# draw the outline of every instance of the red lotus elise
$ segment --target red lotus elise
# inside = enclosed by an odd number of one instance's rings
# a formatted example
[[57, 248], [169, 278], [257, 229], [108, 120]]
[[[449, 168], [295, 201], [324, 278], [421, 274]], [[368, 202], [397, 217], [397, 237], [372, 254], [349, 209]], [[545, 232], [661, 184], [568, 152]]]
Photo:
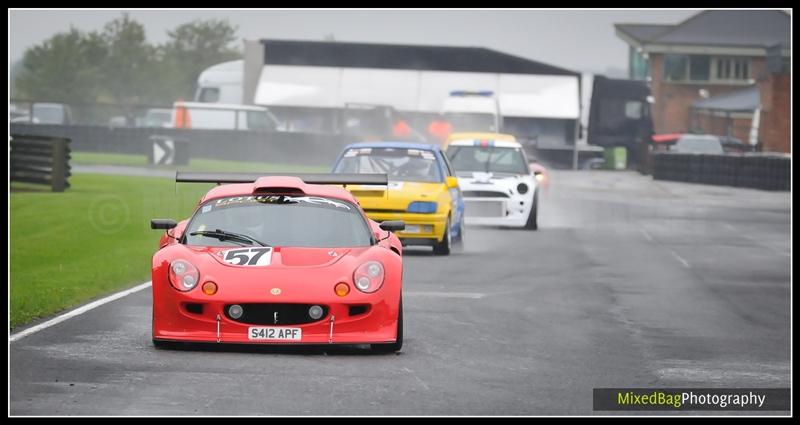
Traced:
[[337, 184], [387, 185], [386, 175], [328, 175], [324, 174], [288, 175], [177, 173], [177, 182], [218, 182], [201, 200], [191, 218], [177, 223], [173, 220], [153, 219], [151, 228], [166, 230], [152, 259], [153, 325], [153, 343], [158, 347], [177, 342], [249, 343], [270, 344], [370, 344], [374, 351], [394, 352], [401, 349], [403, 337], [402, 290], [402, 245], [392, 231], [402, 230], [405, 224], [400, 221], [375, 222], [369, 219], [351, 194]]

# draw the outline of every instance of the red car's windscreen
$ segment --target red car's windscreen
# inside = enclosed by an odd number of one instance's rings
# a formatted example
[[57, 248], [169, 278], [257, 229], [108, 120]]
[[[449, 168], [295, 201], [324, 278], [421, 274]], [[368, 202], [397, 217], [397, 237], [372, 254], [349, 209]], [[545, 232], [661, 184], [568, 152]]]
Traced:
[[251, 195], [244, 196], [213, 199], [200, 206], [187, 227], [185, 243], [189, 245], [208, 246], [226, 246], [242, 244], [241, 240], [221, 239], [206, 235], [191, 233], [221, 231], [240, 234], [272, 246], [315, 247], [348, 247], [369, 246], [372, 242], [372, 235], [362, 215], [355, 206], [343, 200], [301, 195]]

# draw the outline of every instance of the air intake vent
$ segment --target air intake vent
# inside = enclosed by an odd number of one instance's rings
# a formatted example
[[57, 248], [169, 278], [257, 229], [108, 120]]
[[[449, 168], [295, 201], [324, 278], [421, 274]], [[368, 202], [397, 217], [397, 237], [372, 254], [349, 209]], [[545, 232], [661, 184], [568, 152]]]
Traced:
[[265, 194], [288, 195], [303, 195], [303, 192], [297, 188], [287, 187], [273, 187], [269, 188], [260, 188], [255, 190], [254, 194]]

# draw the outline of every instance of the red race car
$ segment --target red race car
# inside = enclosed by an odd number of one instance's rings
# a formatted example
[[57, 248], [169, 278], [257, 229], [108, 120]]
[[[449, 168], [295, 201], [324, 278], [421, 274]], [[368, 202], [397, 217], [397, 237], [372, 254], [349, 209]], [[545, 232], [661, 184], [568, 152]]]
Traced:
[[218, 182], [201, 200], [191, 218], [178, 222], [166, 219], [152, 219], [151, 228], [166, 230], [152, 259], [153, 325], [153, 344], [159, 348], [176, 342], [254, 343], [265, 344], [370, 344], [374, 351], [393, 352], [401, 349], [403, 340], [402, 287], [402, 244], [393, 232], [404, 229], [403, 221], [385, 221], [380, 224], [369, 219], [350, 193], [338, 185], [387, 185], [387, 175], [308, 174], [290, 175], [177, 173], [176, 182]]

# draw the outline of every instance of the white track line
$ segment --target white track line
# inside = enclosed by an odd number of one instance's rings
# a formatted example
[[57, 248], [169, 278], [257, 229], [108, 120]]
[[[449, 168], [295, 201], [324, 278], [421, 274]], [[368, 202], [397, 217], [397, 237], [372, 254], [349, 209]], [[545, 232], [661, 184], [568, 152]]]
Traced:
[[784, 251], [773, 246], [765, 242], [763, 242], [759, 239], [743, 233], [736, 227], [728, 223], [723, 223], [723, 226], [732, 231], [736, 232], [738, 236], [739, 236], [748, 240], [756, 245], [769, 250], [778, 255], [786, 256], [791, 257], [791, 253]]
[[691, 268], [691, 267], [688, 261], [681, 257], [678, 253], [671, 249], [667, 248], [666, 248], [675, 259], [682, 263], [685, 268]]
[[116, 293], [104, 298], [95, 301], [53, 318], [45, 322], [29, 328], [9, 336], [9, 342], [13, 342], [21, 339], [25, 337], [79, 315], [105, 304], [150, 287], [152, 282], [149, 281], [132, 288]]

